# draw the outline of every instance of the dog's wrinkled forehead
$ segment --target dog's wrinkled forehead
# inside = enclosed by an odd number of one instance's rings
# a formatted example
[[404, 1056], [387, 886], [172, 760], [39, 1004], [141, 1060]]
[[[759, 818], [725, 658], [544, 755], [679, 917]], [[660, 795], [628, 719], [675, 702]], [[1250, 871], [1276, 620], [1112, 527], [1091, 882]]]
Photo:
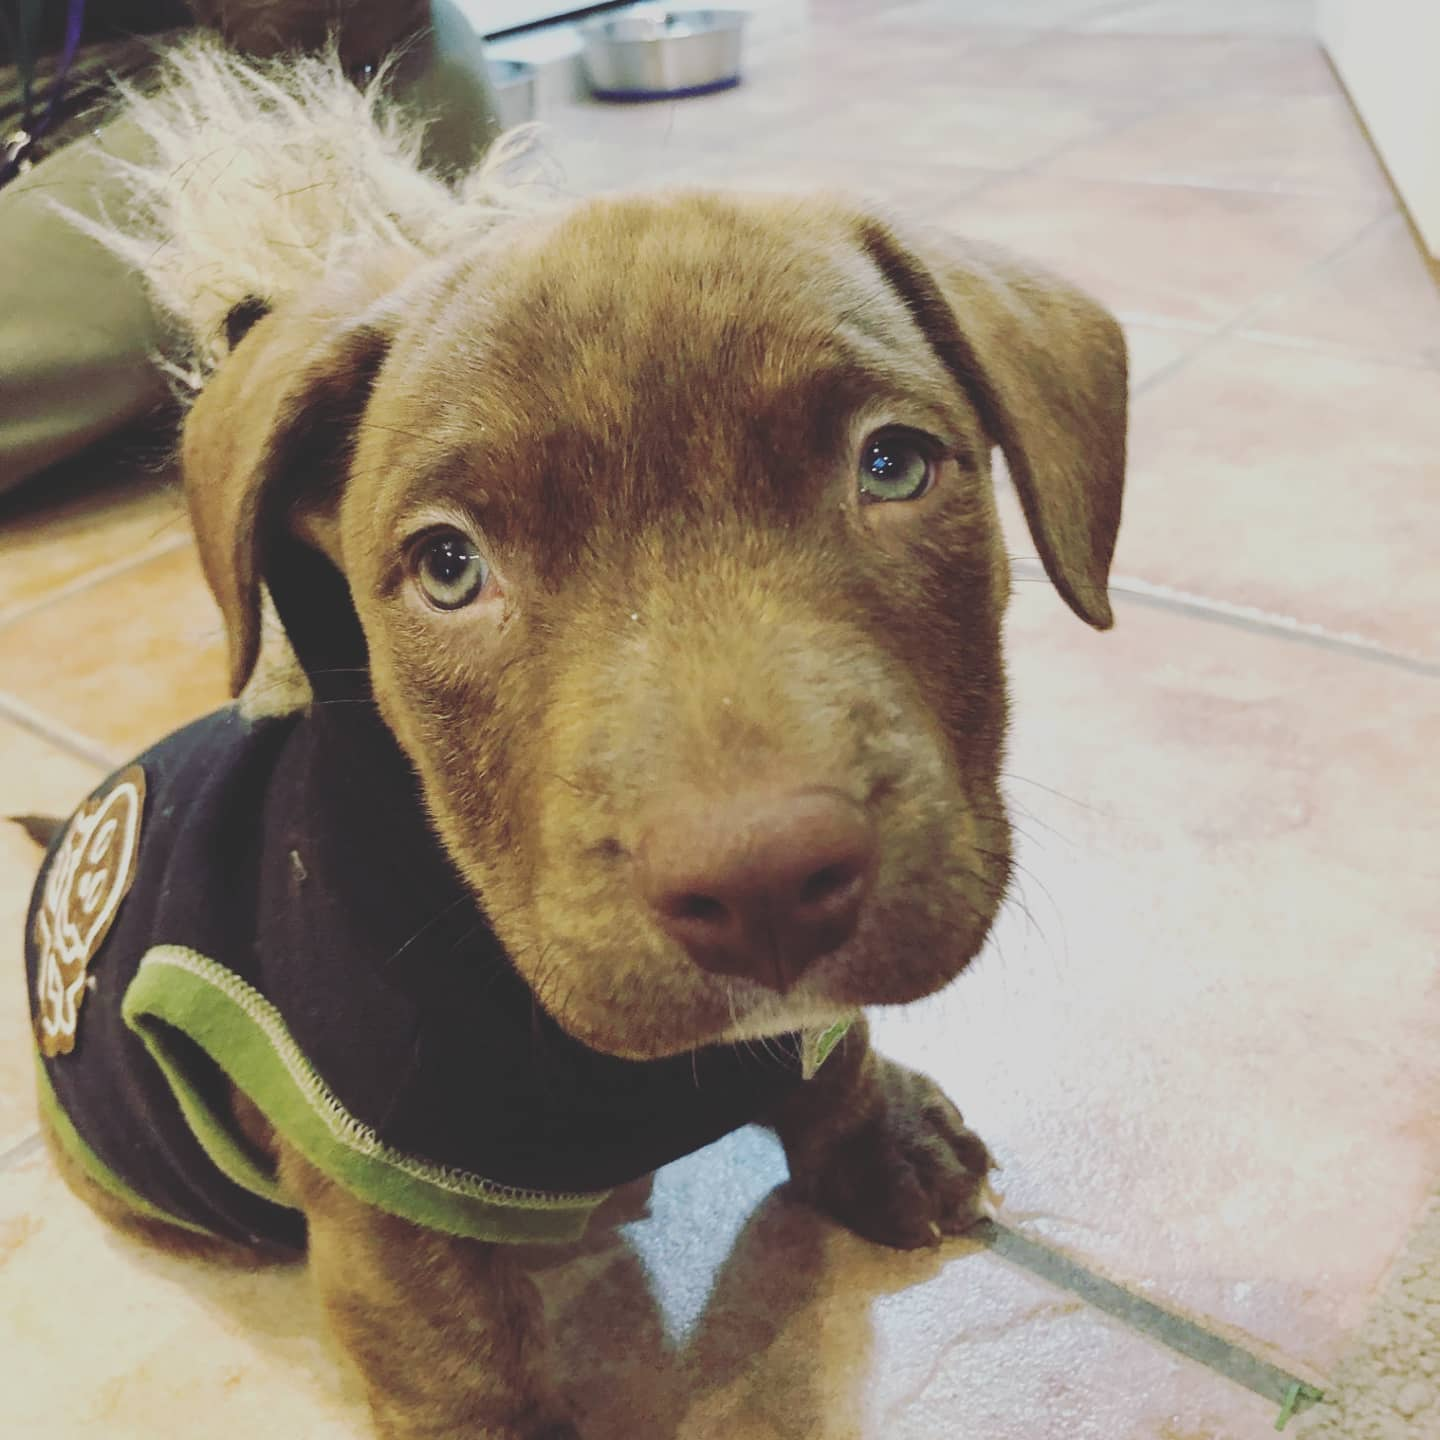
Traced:
[[602, 524], [644, 527], [662, 516], [711, 510], [797, 512], [812, 502], [827, 461], [841, 459], [857, 412], [905, 407], [908, 419], [951, 429], [964, 422], [957, 394], [902, 302], [856, 245], [813, 217], [779, 218], [761, 206], [691, 198], [685, 203], [655, 199], [594, 203], [523, 243], [488, 251], [463, 263], [407, 326], [375, 395], [389, 447], [423, 488], [441, 495], [459, 485], [482, 493], [488, 533], [550, 548], [557, 568], [574, 558], [559, 552], [560, 537]]

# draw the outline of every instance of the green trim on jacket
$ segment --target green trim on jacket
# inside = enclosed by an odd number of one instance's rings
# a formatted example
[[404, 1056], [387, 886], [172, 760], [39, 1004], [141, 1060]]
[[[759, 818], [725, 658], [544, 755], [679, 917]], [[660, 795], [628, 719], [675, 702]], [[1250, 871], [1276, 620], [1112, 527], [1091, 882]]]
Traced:
[[232, 1180], [264, 1198], [284, 1203], [270, 1178], [258, 1169], [226, 1116], [217, 1114], [187, 1069], [173, 1037], [178, 1032], [200, 1047], [261, 1111], [279, 1135], [323, 1173], [374, 1207], [430, 1229], [479, 1240], [502, 1243], [565, 1242], [581, 1237], [592, 1213], [610, 1191], [558, 1195], [517, 1189], [397, 1151], [343, 1107], [299, 1049], [279, 1013], [264, 996], [213, 960], [183, 947], [158, 946], [147, 952], [123, 1000], [122, 1015], [163, 1071], [191, 1129], [213, 1162]]

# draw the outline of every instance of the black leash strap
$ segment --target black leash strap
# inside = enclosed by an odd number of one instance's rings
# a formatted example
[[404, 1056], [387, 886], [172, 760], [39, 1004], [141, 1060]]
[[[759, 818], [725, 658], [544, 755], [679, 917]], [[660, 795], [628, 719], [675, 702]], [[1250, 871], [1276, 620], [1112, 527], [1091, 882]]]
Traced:
[[51, 128], [58, 117], [68, 77], [79, 47], [84, 18], [85, 0], [67, 0], [65, 37], [52, 82], [48, 104], [38, 116], [34, 92], [33, 26], [38, 8], [34, 0], [23, 0], [16, 21], [15, 50], [23, 87], [23, 105], [20, 126], [0, 143], [0, 187], [27, 171], [33, 163], [35, 145]]

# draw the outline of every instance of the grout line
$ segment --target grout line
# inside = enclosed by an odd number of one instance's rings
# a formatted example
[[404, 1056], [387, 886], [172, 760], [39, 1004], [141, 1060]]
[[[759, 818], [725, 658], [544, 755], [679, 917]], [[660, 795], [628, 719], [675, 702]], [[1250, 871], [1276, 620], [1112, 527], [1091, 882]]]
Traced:
[[1396, 213], [1392, 205], [1366, 221], [1328, 251], [1300, 269], [1290, 282], [1257, 298], [1207, 334], [1198, 344], [1152, 374], [1130, 391], [1131, 405], [1201, 356], [1227, 340], [1242, 338], [1255, 320], [1323, 274]]
[[1118, 16], [1135, 8], [1136, 0], [1106, 0], [1103, 4], [1044, 28], [1052, 34], [1061, 35], [1086, 35], [1112, 33], [1116, 32], [1097, 31], [1089, 28], [1098, 20], [1110, 15]]
[[[1062, 140], [1021, 164], [995, 169], [976, 185], [958, 197], [957, 211], [974, 200], [1010, 181], [1026, 178], [1066, 178], [1048, 176], [1044, 168], [1071, 151], [1102, 142], [1131, 128], [1140, 125], [1172, 108], [1175, 102], [1173, 97], [1151, 100], [1146, 97], [1137, 101], [1139, 108], [1133, 114], [1118, 115], [1112, 120], [1102, 122], [1096, 130]], [[1023, 49], [1040, 42], [1028, 39], [1015, 48]], [[1039, 33], [1048, 36], [1055, 32], [1047, 30]], [[971, 167], [986, 170], [990, 167]]]
[[1367, 351], [1344, 342], [1317, 340], [1259, 328], [1238, 331], [1234, 337], [1252, 344], [1296, 351], [1317, 357], [1357, 363], [1380, 368], [1432, 375], [1440, 370], [1440, 348], [1436, 349], [1437, 359], [1428, 360], [1377, 351]]
[[1334, 268], [1353, 250], [1357, 249], [1371, 237], [1372, 233], [1398, 218], [1403, 218], [1403, 211], [1393, 189], [1386, 192], [1392, 204], [1375, 215], [1356, 232], [1309, 266], [1291, 285], [1281, 288], [1252, 307], [1262, 310], [1275, 306], [1311, 280]]
[[[1358, 206], [1379, 196], [1394, 200], [1391, 189], [1358, 191], [1244, 178], [1211, 179], [1197, 173], [1178, 172], [1135, 174], [1066, 171], [1046, 174], [1044, 178], [1088, 184], [1178, 189], [1215, 193], [1272, 196], [1290, 199], [1347, 202]], [[1058, 149], [1036, 163], [1045, 163], [1068, 150], [1099, 142], [1138, 126], [1186, 102], [1183, 98], [1168, 100], [1132, 118], [1119, 121], [1116, 127], [1077, 141], [1064, 141]]]
[[[1219, 324], [1203, 327], [1203, 339], [1130, 389], [1131, 404], [1224, 340], [1243, 336], [1253, 322], [1336, 264], [1342, 257], [1398, 212], [1393, 188], [1385, 195], [1388, 205], [1362, 223], [1335, 246], [1300, 269], [1290, 283], [1263, 294]], [[1023, 164], [996, 171], [958, 198], [961, 207], [1016, 178], [1069, 178], [1081, 183], [1145, 184], [1159, 182], [1056, 176], [1047, 168], [1065, 154], [1128, 132], [1200, 95], [1202, 91], [1187, 92], [1156, 99], [1129, 116], [1119, 117], [1093, 132], [1067, 139]], [[1224, 192], [1239, 190], [1245, 193], [1285, 193], [1264, 187], [1254, 190], [1227, 185], [1190, 186]], [[1155, 323], [1175, 324], [1162, 317], [1155, 317]], [[1037, 42], [1029, 39], [1017, 48], [1022, 49]], [[1357, 207], [1365, 197], [1354, 196]], [[1068, 33], [1106, 33], [1077, 31]]]
[[1431, 253], [1429, 244], [1420, 229], [1402, 190], [1397, 183], [1385, 156], [1376, 142], [1369, 125], [1356, 102], [1345, 77], [1340, 70], [1328, 45], [1317, 35], [1317, 40], [1326, 63], [1350, 114], [1382, 172], [1398, 206], [1399, 212], [1413, 241], [1425, 262], [1432, 277], [1440, 281], [1436, 258]]
[[1182, 613], [1255, 633], [1280, 637], [1424, 676], [1440, 678], [1440, 661], [1388, 648], [1362, 636], [1330, 632], [1321, 625], [1267, 612], [1258, 608], [1210, 598], [1135, 578], [1119, 576], [1112, 578], [1111, 591], [1149, 607]]
[[22, 1163], [43, 1149], [43, 1138], [38, 1128], [0, 1153], [0, 1174]]
[[[1240, 179], [1214, 180], [1186, 174], [1143, 175], [1055, 172], [1046, 167], [1069, 152], [1110, 139], [1173, 109], [1178, 102], [1167, 100], [1127, 118], [1120, 118], [1092, 133], [1059, 142], [1055, 147], [1019, 165], [1005, 167], [972, 163], [963, 168], [992, 172], [994, 180], [1022, 177], [1069, 182], [1079, 185], [1179, 189], [1216, 194], [1238, 194], [1300, 200], [1338, 201], [1352, 203], [1358, 210], [1366, 200], [1381, 198], [1394, 202], [1390, 191], [1359, 193]], [[1014, 93], [996, 90], [995, 94]]]
[[11, 694], [0, 691], [0, 719], [11, 723], [70, 755], [98, 768], [105, 773], [113, 772], [122, 762], [88, 737], [46, 716]]
[[89, 590], [117, 576], [184, 547], [193, 538], [187, 526], [185, 530], [138, 552], [87, 572], [80, 576], [8, 611], [0, 611], [0, 630], [49, 607], [53, 604]]
[[[1359, 635], [1332, 632], [1318, 624], [1268, 612], [1255, 607], [1212, 598], [1137, 578], [1118, 575], [1110, 577], [1109, 592], [1140, 604], [1251, 632], [1298, 642], [1424, 676], [1440, 678], [1440, 660], [1393, 649]], [[1022, 581], [1048, 581], [1045, 570], [1038, 558], [1011, 557], [1012, 573]]]
[[984, 1218], [969, 1233], [1003, 1259], [1076, 1296], [1131, 1329], [1295, 1414], [1315, 1403], [1316, 1392], [1308, 1382], [1192, 1321], [1100, 1277], [1061, 1253], [1005, 1225]]

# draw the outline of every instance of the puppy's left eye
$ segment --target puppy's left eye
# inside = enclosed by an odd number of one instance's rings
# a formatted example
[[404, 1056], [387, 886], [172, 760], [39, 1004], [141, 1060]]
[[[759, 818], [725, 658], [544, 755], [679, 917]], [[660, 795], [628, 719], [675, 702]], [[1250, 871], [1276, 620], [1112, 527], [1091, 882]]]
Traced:
[[930, 488], [935, 480], [936, 462], [933, 456], [934, 446], [918, 433], [904, 430], [884, 430], [870, 437], [862, 448], [858, 469], [858, 482], [861, 503], [919, 500]]
[[412, 564], [417, 582], [430, 603], [440, 610], [455, 610], [471, 603], [482, 591], [489, 577], [489, 568], [473, 540], [462, 532], [451, 528], [441, 528], [423, 537], [412, 553]]

